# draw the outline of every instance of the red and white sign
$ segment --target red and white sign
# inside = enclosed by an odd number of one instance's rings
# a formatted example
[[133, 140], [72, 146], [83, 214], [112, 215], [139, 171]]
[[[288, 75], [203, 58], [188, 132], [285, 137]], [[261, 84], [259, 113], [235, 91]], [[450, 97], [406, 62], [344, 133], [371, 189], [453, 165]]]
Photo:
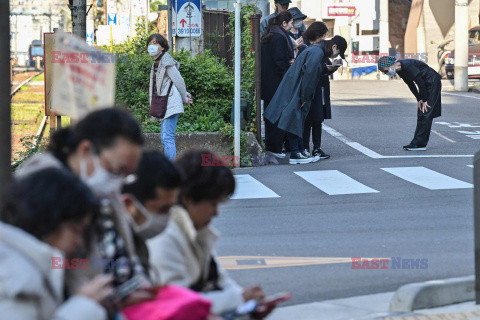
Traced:
[[356, 7], [354, 6], [328, 6], [328, 16], [355, 16], [356, 14]]

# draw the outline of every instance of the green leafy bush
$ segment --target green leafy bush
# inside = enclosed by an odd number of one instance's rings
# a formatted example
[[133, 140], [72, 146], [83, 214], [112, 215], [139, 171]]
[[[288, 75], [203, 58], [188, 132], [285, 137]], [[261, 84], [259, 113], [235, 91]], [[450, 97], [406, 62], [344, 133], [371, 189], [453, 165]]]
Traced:
[[[177, 132], [218, 131], [230, 120], [231, 107], [233, 103], [233, 85], [234, 81], [232, 71], [208, 51], [203, 54], [192, 58], [188, 52], [180, 51], [172, 55], [180, 64], [180, 72], [185, 80], [188, 92], [192, 94], [193, 104], [185, 107], [185, 112], [179, 119]], [[116, 76], [116, 102], [128, 106], [142, 124], [143, 129], [147, 132], [160, 132], [160, 122], [151, 120], [148, 114], [149, 77], [153, 59], [146, 53], [146, 45], [147, 33], [139, 31], [138, 36], [126, 43], [112, 48], [118, 54]]]

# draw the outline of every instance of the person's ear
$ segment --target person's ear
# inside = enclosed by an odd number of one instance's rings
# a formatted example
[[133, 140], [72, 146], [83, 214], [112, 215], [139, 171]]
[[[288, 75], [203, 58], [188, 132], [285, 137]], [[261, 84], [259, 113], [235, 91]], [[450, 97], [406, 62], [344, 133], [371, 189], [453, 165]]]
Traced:
[[85, 139], [80, 142], [77, 148], [77, 153], [80, 158], [84, 158], [88, 155], [89, 155], [93, 154], [92, 145], [91, 141]]
[[135, 205], [134, 202], [129, 194], [122, 194], [122, 199], [125, 207], [129, 214], [133, 216], [135, 215], [137, 210]]

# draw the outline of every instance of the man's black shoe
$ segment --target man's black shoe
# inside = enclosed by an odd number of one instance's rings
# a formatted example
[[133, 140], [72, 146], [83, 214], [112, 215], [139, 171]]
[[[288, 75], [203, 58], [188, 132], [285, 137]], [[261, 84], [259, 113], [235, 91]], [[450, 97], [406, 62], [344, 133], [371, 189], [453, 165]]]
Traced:
[[403, 146], [403, 149], [407, 151], [426, 151], [426, 146], [419, 146], [411, 144]]
[[329, 159], [330, 157], [330, 155], [326, 154], [321, 150], [323, 149], [315, 149], [312, 154], [314, 155], [312, 156], [319, 156], [321, 160], [322, 159]]

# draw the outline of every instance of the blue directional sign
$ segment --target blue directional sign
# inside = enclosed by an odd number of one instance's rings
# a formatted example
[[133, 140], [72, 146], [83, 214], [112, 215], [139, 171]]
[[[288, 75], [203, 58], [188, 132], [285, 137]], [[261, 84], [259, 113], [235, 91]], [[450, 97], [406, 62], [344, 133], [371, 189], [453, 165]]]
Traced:
[[201, 27], [201, 0], [177, 0], [175, 9], [176, 13], [176, 32], [178, 37], [200, 36], [202, 28]]
[[117, 14], [115, 13], [108, 13], [108, 25], [116, 25], [117, 23]]

